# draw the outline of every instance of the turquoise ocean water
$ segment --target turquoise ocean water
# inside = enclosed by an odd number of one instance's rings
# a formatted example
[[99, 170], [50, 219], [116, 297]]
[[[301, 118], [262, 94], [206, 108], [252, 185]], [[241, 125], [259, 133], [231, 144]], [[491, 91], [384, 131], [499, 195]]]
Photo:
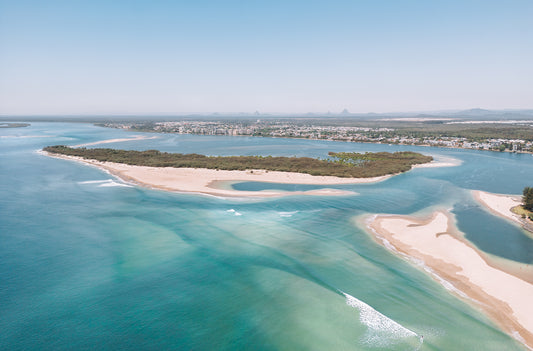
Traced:
[[[108, 139], [130, 137], [141, 134], [97, 127], [88, 124], [34, 123], [28, 128], [0, 129], [0, 350], [81, 350], [86, 349], [175, 350], [521, 350], [525, 349], [473, 307], [453, 295], [418, 268], [397, 257], [373, 241], [356, 219], [368, 213], [426, 214], [437, 208], [451, 208], [465, 237], [488, 254], [525, 264], [533, 264], [533, 239], [515, 225], [480, 208], [469, 195], [472, 188], [496, 193], [519, 194], [524, 186], [533, 184], [533, 159], [532, 155], [444, 149], [288, 139], [148, 134], [156, 138], [93, 146], [217, 155], [272, 155], [326, 157], [328, 151], [387, 151], [412, 150], [432, 155], [437, 159], [462, 161], [458, 167], [417, 169], [376, 184], [334, 186], [355, 191], [358, 195], [339, 197], [293, 196], [276, 199], [226, 199], [199, 195], [171, 193], [129, 186], [96, 169], [82, 164], [43, 156], [35, 152], [44, 146], [59, 144], [74, 145]], [[244, 191], [265, 189], [306, 190], [313, 186], [242, 183], [233, 186]]]

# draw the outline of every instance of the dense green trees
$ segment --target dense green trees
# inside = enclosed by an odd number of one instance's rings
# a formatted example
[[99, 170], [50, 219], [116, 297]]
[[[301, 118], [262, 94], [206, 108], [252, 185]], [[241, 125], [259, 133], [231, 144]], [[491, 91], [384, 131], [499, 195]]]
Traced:
[[47, 152], [98, 160], [142, 166], [186, 168], [203, 168], [227, 170], [244, 170], [259, 169], [277, 171], [307, 173], [313, 175], [326, 175], [342, 177], [372, 177], [403, 172], [410, 170], [412, 165], [426, 163], [432, 161], [433, 157], [411, 152], [402, 152], [390, 153], [386, 152], [374, 153], [330, 153], [330, 160], [321, 160], [307, 157], [237, 156], [218, 157], [195, 154], [185, 154], [161, 152], [157, 150], [137, 151], [109, 149], [102, 149], [72, 148], [65, 146], [50, 146], [43, 149]]
[[525, 187], [523, 190], [523, 206], [526, 210], [533, 211], [533, 187]]

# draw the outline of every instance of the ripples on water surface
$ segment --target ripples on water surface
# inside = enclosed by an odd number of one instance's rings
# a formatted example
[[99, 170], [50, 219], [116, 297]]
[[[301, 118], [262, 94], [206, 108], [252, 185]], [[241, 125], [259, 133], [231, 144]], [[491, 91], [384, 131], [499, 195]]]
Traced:
[[[422, 272], [375, 244], [354, 218], [369, 213], [411, 214], [441, 207], [452, 209], [465, 236], [486, 252], [523, 263], [532, 264], [533, 241], [519, 228], [481, 209], [469, 196], [468, 189], [519, 194], [533, 172], [533, 156], [445, 149], [266, 138], [159, 135], [157, 139], [131, 141], [104, 145], [108, 147], [222, 155], [272, 155], [325, 157], [328, 151], [382, 151], [415, 150], [441, 158], [462, 160], [461, 167], [418, 169], [377, 184], [334, 186], [356, 192], [359, 196], [331, 197], [310, 197], [298, 196], [264, 200], [228, 199], [170, 193], [126, 186], [105, 173], [85, 165], [41, 156], [34, 151], [51, 144], [73, 145], [142, 134], [96, 127], [86, 124], [34, 123], [31, 127], [0, 130], [0, 302], [0, 349], [91, 349], [296, 350], [518, 350], [523, 349], [474, 308], [456, 298]], [[243, 183], [234, 186], [242, 190], [262, 190], [269, 188], [300, 191], [314, 188], [306, 186]], [[503, 245], [500, 236], [503, 231], [507, 238]]]

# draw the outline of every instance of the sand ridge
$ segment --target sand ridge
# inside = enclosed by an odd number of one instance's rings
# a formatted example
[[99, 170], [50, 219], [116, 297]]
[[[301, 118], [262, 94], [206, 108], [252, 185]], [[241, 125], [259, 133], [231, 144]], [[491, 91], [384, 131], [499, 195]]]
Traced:
[[408, 216], [375, 215], [368, 220], [367, 225], [375, 235], [377, 240], [387, 247], [422, 262], [433, 270], [442, 279], [460, 292], [456, 295], [469, 298], [469, 302], [476, 301], [476, 305], [511, 335], [533, 349], [533, 305], [531, 301], [533, 294], [533, 285], [515, 276], [489, 265], [477, 249], [463, 240], [458, 239], [458, 235], [454, 235], [454, 230], [452, 215], [446, 211], [435, 211], [429, 219], [420, 219]]

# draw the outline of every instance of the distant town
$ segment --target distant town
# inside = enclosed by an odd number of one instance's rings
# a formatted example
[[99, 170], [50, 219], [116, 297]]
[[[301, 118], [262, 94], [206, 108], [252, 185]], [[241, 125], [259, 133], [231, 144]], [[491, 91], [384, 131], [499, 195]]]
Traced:
[[383, 121], [373, 124], [381, 124], [386, 126], [373, 126], [368, 122], [361, 122], [362, 126], [350, 126], [347, 122], [332, 121], [329, 126], [326, 120], [249, 120], [234, 121], [224, 120], [185, 120], [160, 122], [100, 123], [101, 126], [130, 130], [169, 133], [208, 135], [237, 136], [251, 136], [295, 138], [322, 140], [428, 146], [514, 152], [533, 152], [533, 121], [507, 121], [499, 123], [492, 121], [461, 122], [453, 121], [406, 121], [402, 122], [392, 121]]

